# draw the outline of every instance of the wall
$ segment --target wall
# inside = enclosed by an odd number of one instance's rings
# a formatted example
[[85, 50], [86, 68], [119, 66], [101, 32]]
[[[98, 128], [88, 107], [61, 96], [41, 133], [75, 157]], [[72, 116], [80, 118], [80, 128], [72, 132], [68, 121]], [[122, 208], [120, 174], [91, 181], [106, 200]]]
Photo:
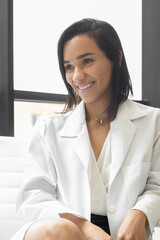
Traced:
[[158, 0], [143, 0], [142, 9], [143, 9], [142, 14], [142, 87], [142, 98], [144, 99], [148, 99], [150, 105], [156, 107], [160, 107], [160, 1]]

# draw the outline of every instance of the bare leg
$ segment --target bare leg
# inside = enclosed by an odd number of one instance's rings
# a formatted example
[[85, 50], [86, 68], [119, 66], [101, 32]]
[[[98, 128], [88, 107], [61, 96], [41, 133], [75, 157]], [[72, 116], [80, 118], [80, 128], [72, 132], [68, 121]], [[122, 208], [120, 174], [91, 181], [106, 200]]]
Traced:
[[24, 240], [85, 240], [82, 234], [79, 229], [75, 224], [68, 220], [62, 218], [57, 220], [49, 219], [40, 220], [31, 225], [26, 234], [24, 238]]

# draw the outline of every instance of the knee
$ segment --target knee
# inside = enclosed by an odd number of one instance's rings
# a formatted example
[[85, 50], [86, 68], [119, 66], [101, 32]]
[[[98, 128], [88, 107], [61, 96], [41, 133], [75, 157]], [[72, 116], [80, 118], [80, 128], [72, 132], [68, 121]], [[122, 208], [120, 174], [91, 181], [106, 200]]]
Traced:
[[84, 240], [82, 235], [78, 227], [73, 223], [72, 222], [65, 219], [60, 219], [55, 221], [55, 220], [48, 219], [46, 220], [42, 220], [38, 221], [32, 225], [31, 226], [28, 230], [24, 239], [25, 240], [68, 240], [68, 239], [73, 240]]
[[70, 221], [65, 219], [61, 219], [61, 220], [57, 222], [50, 225], [49, 230], [49, 234], [51, 233], [52, 238], [50, 239], [54, 240], [58, 239], [59, 240], [69, 240], [67, 239], [74, 240], [83, 240], [83, 237], [79, 229], [75, 224]]

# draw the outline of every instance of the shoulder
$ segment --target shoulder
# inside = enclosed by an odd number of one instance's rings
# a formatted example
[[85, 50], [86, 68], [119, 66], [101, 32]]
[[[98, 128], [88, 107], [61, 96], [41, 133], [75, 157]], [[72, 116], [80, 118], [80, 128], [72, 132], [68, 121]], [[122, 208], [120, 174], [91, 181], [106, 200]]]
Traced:
[[142, 103], [131, 100], [127, 99], [129, 100], [126, 100], [125, 105], [126, 103], [128, 110], [129, 108], [132, 112], [135, 111], [136, 111], [140, 113], [140, 112], [145, 115], [148, 116], [156, 117], [160, 117], [160, 108], [157, 108], [150, 106], [142, 104]]
[[160, 133], [160, 109], [158, 108], [153, 107], [149, 106], [136, 102], [129, 100], [127, 100], [127, 108], [130, 109], [130, 112], [128, 111], [132, 117], [130, 119], [137, 122], [138, 124], [142, 129], [145, 128], [145, 131], [150, 131], [155, 132], [156, 135]]
[[85, 106], [83, 102], [80, 103], [80, 104], [75, 107], [75, 109], [66, 113], [54, 114], [53, 116], [45, 117], [40, 117], [37, 121], [36, 125], [39, 126], [40, 129], [44, 129], [45, 127], [45, 131], [49, 132], [50, 131], [58, 132], [65, 129], [65, 133], [67, 130], [67, 132], [72, 130], [72, 132], [77, 131], [77, 129], [80, 126], [84, 125], [85, 121]]
[[85, 124], [85, 107], [83, 102], [81, 102], [75, 109], [66, 113], [56, 114], [52, 115], [54, 116], [46, 117], [40, 117], [37, 121], [36, 125], [38, 126], [41, 132], [43, 132], [43, 136], [45, 134], [49, 134], [49, 136], [53, 135], [64, 134], [74, 134], [80, 131], [81, 127]]
[[160, 109], [152, 107], [127, 99], [126, 101], [120, 104], [117, 112], [116, 121], [127, 122], [127, 121], [131, 121], [136, 124], [143, 128], [147, 126], [147, 128], [152, 126], [152, 127], [154, 126], [159, 128], [160, 126]]
[[56, 132], [60, 130], [65, 124], [68, 118], [69, 118], [73, 111], [72, 111], [65, 113], [61, 113], [55, 114], [51, 116], [43, 117], [45, 116], [40, 116], [37, 120], [35, 125], [35, 129], [39, 129], [37, 130], [40, 132], [40, 136], [41, 135], [45, 136], [43, 135], [47, 132], [51, 132], [49, 131], [54, 132], [52, 131]]

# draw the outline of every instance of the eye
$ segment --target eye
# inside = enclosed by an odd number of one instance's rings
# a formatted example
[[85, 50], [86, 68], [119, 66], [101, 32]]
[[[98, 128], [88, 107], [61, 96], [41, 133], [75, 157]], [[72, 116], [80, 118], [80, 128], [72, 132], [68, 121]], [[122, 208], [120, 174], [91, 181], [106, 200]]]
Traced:
[[70, 72], [74, 69], [73, 65], [69, 64], [68, 64], [63, 67], [65, 67], [65, 71], [68, 72]]
[[84, 66], [85, 65], [93, 62], [94, 61], [90, 58], [85, 58], [83, 61]]

